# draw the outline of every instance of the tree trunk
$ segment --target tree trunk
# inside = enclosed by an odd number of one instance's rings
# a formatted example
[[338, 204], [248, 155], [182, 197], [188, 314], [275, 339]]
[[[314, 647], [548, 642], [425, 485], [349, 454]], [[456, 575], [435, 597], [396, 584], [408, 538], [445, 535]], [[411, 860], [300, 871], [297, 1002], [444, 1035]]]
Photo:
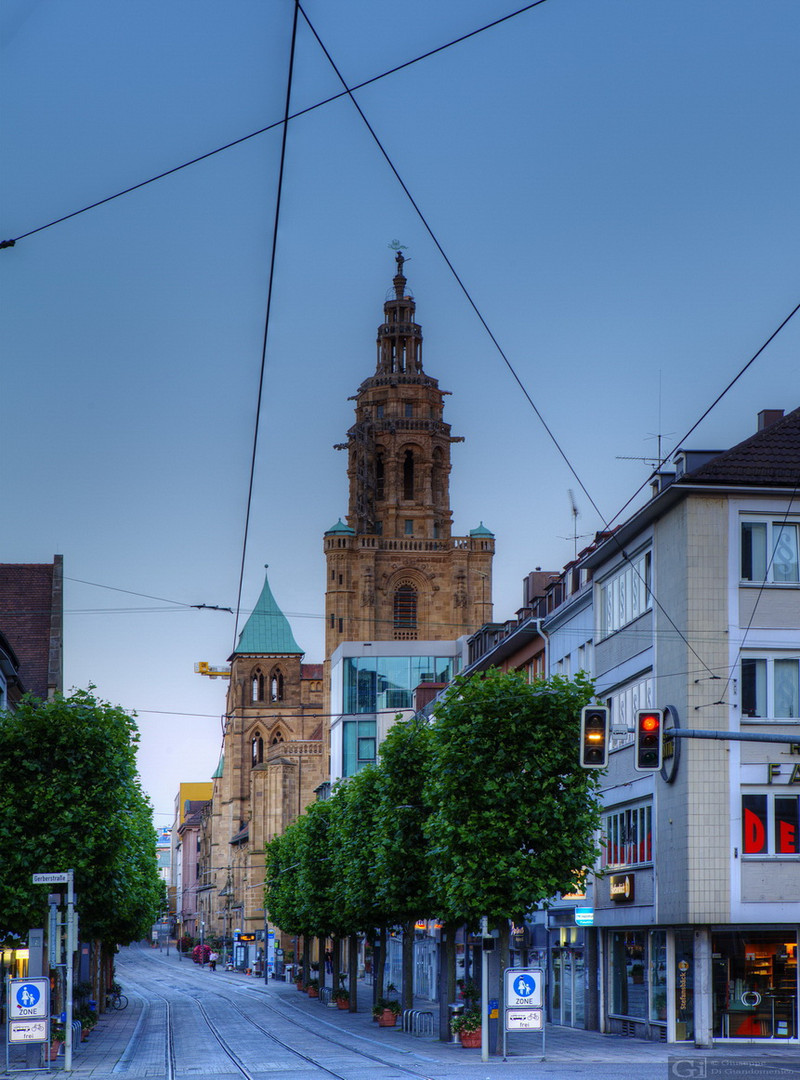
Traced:
[[351, 934], [348, 939], [349, 943], [348, 968], [349, 968], [349, 991], [350, 997], [349, 1012], [357, 1012], [358, 957], [359, 959], [358, 939], [358, 934]]
[[385, 926], [380, 926], [377, 931], [374, 955], [373, 1000], [374, 1005], [380, 997], [381, 999], [384, 995], [384, 985], [386, 954], [387, 930]]
[[[504, 1018], [504, 996], [503, 973], [510, 964], [510, 923], [506, 920], [501, 920], [499, 927], [500, 934], [499, 943], [499, 964], [498, 979], [492, 995], [499, 1003], [499, 1018]], [[501, 1056], [503, 1048], [503, 1030], [504, 1022], [498, 1022], [496, 1026], [497, 1037], [495, 1048], [490, 1047], [490, 1052]]]
[[303, 962], [302, 966], [304, 986], [308, 984], [310, 980], [310, 965], [311, 959], [310, 955], [311, 947], [311, 938], [307, 935], [303, 935]]
[[332, 958], [332, 977], [331, 984], [334, 991], [338, 990], [341, 984], [342, 954], [342, 938], [338, 936], [333, 939]]
[[414, 989], [414, 952], [415, 930], [415, 920], [411, 919], [403, 925], [402, 956], [402, 1004], [404, 1009], [413, 1009]]
[[442, 928], [439, 949], [439, 967], [438, 984], [439, 1006], [439, 1040], [445, 1042], [449, 1041], [449, 1004], [456, 1001], [456, 961], [455, 938], [457, 927], [456, 923], [445, 923]]
[[321, 935], [318, 939], [318, 972], [320, 989], [326, 985], [326, 937]]

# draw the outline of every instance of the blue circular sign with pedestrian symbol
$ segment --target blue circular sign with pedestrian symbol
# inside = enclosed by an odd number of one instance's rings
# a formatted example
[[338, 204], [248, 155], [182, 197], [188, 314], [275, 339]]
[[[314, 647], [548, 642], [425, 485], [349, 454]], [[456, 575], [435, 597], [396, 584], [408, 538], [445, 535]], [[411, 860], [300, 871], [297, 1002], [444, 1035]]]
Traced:
[[40, 1002], [41, 994], [38, 985], [25, 983], [16, 990], [16, 1000], [20, 1009], [32, 1009]]
[[512, 986], [514, 991], [518, 997], [523, 998], [531, 997], [534, 993], [536, 986], [535, 980], [531, 976], [522, 974], [516, 977], [513, 982]]

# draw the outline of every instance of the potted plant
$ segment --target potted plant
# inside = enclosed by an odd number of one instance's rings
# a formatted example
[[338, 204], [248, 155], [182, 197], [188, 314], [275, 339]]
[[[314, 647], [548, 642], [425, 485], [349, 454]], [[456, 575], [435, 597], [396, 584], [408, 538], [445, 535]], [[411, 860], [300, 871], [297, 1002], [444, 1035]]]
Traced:
[[99, 1020], [96, 1012], [87, 1007], [83, 1007], [75, 1012], [75, 1019], [79, 1020], [81, 1024], [81, 1040], [84, 1041], [88, 1038], [89, 1033]]
[[62, 1021], [51, 1020], [50, 1031], [50, 1044], [49, 1057], [51, 1061], [56, 1059], [61, 1048], [65, 1040], [65, 1025]]
[[307, 985], [307, 993], [310, 998], [319, 998], [319, 980], [316, 978], [312, 978]]
[[338, 1009], [345, 1010], [349, 1008], [350, 998], [349, 991], [343, 987], [340, 987], [333, 992], [332, 996], [336, 1003]]
[[473, 1007], [453, 1019], [452, 1024], [453, 1030], [458, 1032], [462, 1046], [468, 1048], [480, 1047], [482, 1034], [481, 1030], [482, 1020], [480, 1011], [477, 1007]]
[[373, 1010], [373, 1017], [377, 1020], [379, 1027], [394, 1027], [396, 1024], [397, 1017], [401, 1011], [401, 1007], [398, 1001], [379, 998]]

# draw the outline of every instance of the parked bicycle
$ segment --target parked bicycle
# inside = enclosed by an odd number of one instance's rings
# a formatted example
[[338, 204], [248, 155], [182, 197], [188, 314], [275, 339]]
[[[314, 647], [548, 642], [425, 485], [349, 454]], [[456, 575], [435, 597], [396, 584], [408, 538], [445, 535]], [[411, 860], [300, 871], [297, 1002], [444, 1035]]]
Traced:
[[128, 1004], [128, 999], [121, 991], [119, 984], [115, 983], [109, 988], [107, 995], [107, 1003], [112, 1009], [121, 1010], [127, 1008]]

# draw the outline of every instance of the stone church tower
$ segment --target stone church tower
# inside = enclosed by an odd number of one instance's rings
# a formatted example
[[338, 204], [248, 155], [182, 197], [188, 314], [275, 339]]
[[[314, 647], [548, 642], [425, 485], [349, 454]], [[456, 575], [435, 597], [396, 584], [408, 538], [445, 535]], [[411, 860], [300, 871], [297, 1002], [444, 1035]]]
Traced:
[[253, 932], [263, 929], [264, 848], [269, 841], [284, 830], [315, 798], [315, 791], [328, 775], [328, 754], [323, 709], [323, 664], [303, 664], [303, 655], [265, 577], [264, 587], [233, 652], [226, 709], [222, 759], [213, 780], [210, 828], [203, 830], [208, 848], [202, 860], [211, 871], [200, 901], [209, 927], [228, 935], [234, 926]]
[[421, 327], [415, 322], [415, 302], [403, 273], [404, 257], [397, 252], [397, 271], [377, 337], [376, 373], [362, 382], [355, 397], [355, 424], [349, 429], [347, 442], [337, 447], [348, 452], [349, 504], [346, 524], [340, 521], [326, 532], [324, 543], [327, 566], [326, 617], [326, 660], [343, 641], [412, 640], [451, 640], [472, 632], [491, 619], [493, 534], [481, 525], [466, 536], [453, 536], [449, 489], [451, 443], [464, 441], [452, 436], [443, 416], [443, 390], [423, 368]]

